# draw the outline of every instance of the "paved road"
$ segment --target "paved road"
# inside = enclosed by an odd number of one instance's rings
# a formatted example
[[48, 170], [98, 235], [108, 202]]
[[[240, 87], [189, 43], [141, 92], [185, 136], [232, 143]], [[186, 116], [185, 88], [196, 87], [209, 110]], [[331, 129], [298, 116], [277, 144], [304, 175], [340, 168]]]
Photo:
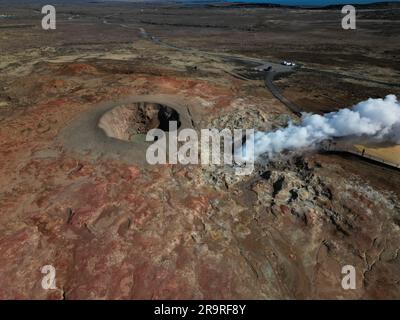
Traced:
[[271, 69], [271, 71], [267, 71], [265, 75], [265, 84], [266, 86], [274, 96], [276, 98], [279, 100], [296, 115], [301, 118], [301, 108], [282, 95], [281, 91], [278, 87], [274, 85], [273, 81], [276, 76], [283, 74], [282, 72], [277, 72], [273, 70], [275, 69]]
[[[223, 59], [231, 61], [237, 61], [247, 63], [257, 64], [259, 69], [265, 69], [263, 70], [271, 69], [268, 71], [259, 71], [265, 73], [265, 84], [272, 94], [276, 98], [282, 103], [297, 116], [301, 117], [301, 108], [282, 95], [281, 91], [279, 89], [273, 82], [274, 78], [279, 75], [284, 75], [282, 74], [293, 72], [295, 68], [291, 67], [266, 61], [261, 59], [245, 57], [228, 54], [217, 53], [213, 53], [187, 48], [178, 47], [167, 43], [155, 37], [148, 34], [144, 28], [140, 28], [140, 35], [144, 38], [152, 41], [160, 45], [177, 50], [184, 51], [193, 51], [198, 52], [209, 55], [217, 56]], [[235, 73], [231, 72], [226, 72], [237, 78], [246, 79], [243, 75], [239, 75]]]
[[[151, 35], [142, 27], [139, 28], [139, 33], [141, 37], [168, 48], [180, 51], [191, 52], [195, 52], [218, 57], [230, 61], [236, 61], [257, 66], [266, 69], [271, 66], [270, 71], [260, 71], [265, 73], [265, 85], [275, 97], [297, 116], [301, 116], [301, 108], [282, 95], [282, 94], [278, 87], [274, 85], [273, 81], [276, 76], [295, 71], [293, 67], [281, 65], [260, 59], [229, 54], [212, 52], [208, 52], [196, 49], [180, 47], [170, 44], [156, 37]], [[115, 16], [113, 15], [103, 18], [103, 24], [115, 24], [123, 28], [133, 29], [132, 27], [119, 23], [111, 23], [106, 19]], [[232, 72], [224, 71], [233, 76], [245, 80], [245, 79], [250, 80], [239, 74]]]

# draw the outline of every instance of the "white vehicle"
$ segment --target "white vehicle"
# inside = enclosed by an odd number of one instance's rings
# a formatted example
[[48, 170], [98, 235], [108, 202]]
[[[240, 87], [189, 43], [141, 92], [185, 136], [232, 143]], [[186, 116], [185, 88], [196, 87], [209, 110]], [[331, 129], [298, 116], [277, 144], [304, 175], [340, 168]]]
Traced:
[[296, 64], [292, 62], [288, 61], [282, 61], [281, 64], [287, 66], [295, 66]]

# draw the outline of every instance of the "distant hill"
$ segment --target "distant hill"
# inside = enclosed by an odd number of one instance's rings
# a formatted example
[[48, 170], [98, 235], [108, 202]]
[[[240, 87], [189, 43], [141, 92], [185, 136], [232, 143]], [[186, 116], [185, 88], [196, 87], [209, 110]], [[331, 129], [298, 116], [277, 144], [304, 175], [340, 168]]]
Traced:
[[[214, 8], [212, 7], [219, 8], [223, 7], [226, 8], [299, 8], [316, 9], [339, 10], [346, 4], [335, 4], [331, 5], [321, 6], [303, 5], [286, 5], [275, 3], [261, 3], [256, 1], [254, 2], [227, 2], [222, 0], [220, 1], [195, 1], [188, 1], [192, 4], [205, 5], [203, 6]], [[348, 5], [352, 5], [358, 8], [367, 9], [383, 9], [400, 8], [400, 2], [396, 1], [377, 2], [366, 4], [353, 3], [353, 5], [350, 0]]]
[[[219, 7], [240, 8], [268, 8], [287, 7], [293, 7], [291, 6], [268, 3], [255, 3], [227, 2], [219, 2], [217, 3], [206, 3], [205, 6], [210, 7]], [[201, 4], [200, 1], [199, 4]]]
[[[366, 9], [383, 9], [400, 8], [400, 2], [396, 1], [388, 1], [386, 2], [377, 2], [366, 4], [355, 4], [349, 3], [349, 5], [352, 5], [359, 8]], [[341, 9], [343, 6], [343, 4], [337, 4], [335, 5], [331, 5], [325, 6], [322, 8], [327, 9]]]

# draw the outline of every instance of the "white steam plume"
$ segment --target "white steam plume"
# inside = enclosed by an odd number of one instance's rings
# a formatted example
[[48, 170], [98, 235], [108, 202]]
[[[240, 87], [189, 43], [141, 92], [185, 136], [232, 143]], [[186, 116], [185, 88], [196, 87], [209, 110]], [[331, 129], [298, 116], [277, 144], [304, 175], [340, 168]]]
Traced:
[[[382, 99], [369, 99], [359, 103], [351, 108], [342, 109], [336, 112], [328, 113], [322, 116], [321, 115], [304, 113], [301, 120], [300, 124], [296, 125], [289, 123], [287, 127], [269, 132], [256, 132], [254, 135], [254, 158], [266, 153], [270, 157], [286, 150], [298, 150], [315, 148], [322, 141], [337, 137], [348, 137], [367, 138], [382, 141], [388, 141], [396, 143], [400, 143], [400, 105], [395, 95], [389, 95]], [[244, 160], [251, 160], [250, 155], [242, 157]]]

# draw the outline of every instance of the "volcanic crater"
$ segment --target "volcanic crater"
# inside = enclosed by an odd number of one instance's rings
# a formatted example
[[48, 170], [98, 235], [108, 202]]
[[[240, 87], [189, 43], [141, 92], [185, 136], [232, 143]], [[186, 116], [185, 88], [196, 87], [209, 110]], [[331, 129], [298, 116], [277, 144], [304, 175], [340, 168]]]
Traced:
[[106, 134], [109, 137], [125, 141], [131, 141], [133, 137], [140, 134], [143, 135], [147, 134], [149, 130], [158, 128], [159, 129], [168, 132], [170, 129], [169, 122], [176, 122], [176, 128], [181, 127], [180, 114], [173, 108], [162, 104], [151, 102], [146, 102], [142, 101], [129, 104], [124, 104], [107, 111], [100, 119], [98, 125]]

